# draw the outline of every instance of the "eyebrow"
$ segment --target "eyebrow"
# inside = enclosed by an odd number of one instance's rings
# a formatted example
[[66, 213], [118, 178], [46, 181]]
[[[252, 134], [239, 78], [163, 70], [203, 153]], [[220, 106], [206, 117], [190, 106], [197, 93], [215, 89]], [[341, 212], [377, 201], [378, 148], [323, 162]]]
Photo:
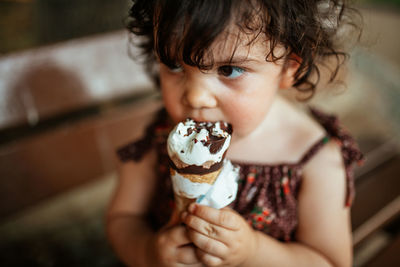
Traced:
[[238, 56], [230, 59], [218, 61], [215, 61], [215, 65], [234, 64], [242, 63], [253, 62], [262, 62], [259, 59], [255, 58], [250, 58], [246, 56], [242, 57], [243, 56]]

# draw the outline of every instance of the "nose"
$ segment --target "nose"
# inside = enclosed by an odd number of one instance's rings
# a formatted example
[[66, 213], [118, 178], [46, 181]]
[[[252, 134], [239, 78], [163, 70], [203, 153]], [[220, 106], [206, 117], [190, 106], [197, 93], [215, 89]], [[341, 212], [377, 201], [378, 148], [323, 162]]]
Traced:
[[201, 73], [199, 70], [199, 73], [187, 75], [185, 85], [185, 91], [183, 96], [183, 100], [184, 104], [196, 109], [207, 108], [215, 108], [217, 105], [217, 100], [212, 90], [211, 85], [207, 80], [207, 74]]

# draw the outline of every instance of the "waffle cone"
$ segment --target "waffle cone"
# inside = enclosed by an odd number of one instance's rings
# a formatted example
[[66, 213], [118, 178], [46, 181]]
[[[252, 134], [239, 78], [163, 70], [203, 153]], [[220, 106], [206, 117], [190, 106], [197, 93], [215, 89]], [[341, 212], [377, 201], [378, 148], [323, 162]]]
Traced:
[[[215, 181], [220, 173], [222, 168], [219, 169], [213, 172], [204, 174], [192, 174], [180, 173], [178, 174], [194, 183], [207, 183], [212, 185]], [[178, 171], [174, 170], [176, 169], [170, 168], [170, 172], [171, 176], [176, 174], [175, 173]]]
[[194, 198], [187, 198], [179, 195], [175, 193], [174, 195], [175, 207], [175, 208], [168, 224], [168, 226], [171, 226], [180, 224], [182, 222], [181, 217], [182, 212], [186, 211], [191, 203], [195, 202], [197, 200]]
[[196, 199], [192, 198], [188, 198], [181, 196], [177, 194], [174, 194], [174, 198], [177, 212], [180, 214], [184, 211], [187, 210], [188, 206], [192, 203], [196, 201]]
[[[181, 214], [188, 209], [188, 206], [192, 203], [196, 201], [196, 198], [188, 198], [179, 194], [174, 193], [175, 209], [168, 225], [175, 225], [181, 223]], [[212, 185], [216, 180], [221, 171], [222, 168], [218, 170], [210, 173], [199, 175], [201, 174], [187, 174], [179, 173], [179, 175], [189, 180], [194, 183], [206, 183]], [[175, 175], [177, 171], [171, 167], [170, 170], [171, 176]]]

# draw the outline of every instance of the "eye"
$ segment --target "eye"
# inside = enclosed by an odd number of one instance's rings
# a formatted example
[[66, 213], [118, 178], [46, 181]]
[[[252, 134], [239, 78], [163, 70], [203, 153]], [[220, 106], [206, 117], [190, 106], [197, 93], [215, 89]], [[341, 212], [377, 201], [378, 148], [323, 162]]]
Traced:
[[182, 66], [178, 64], [178, 65], [171, 66], [167, 66], [167, 67], [169, 70], [170, 71], [173, 73], [179, 73], [183, 71], [183, 67]]
[[223, 76], [228, 77], [226, 78], [232, 79], [236, 78], [242, 75], [245, 71], [244, 69], [239, 67], [227, 65], [226, 65], [218, 68], [218, 73]]

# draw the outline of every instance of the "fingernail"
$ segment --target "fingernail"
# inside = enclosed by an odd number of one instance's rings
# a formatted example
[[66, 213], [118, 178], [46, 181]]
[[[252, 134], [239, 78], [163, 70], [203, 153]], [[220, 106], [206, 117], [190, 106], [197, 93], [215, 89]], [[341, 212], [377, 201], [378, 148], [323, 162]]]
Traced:
[[196, 203], [193, 203], [189, 205], [188, 209], [190, 213], [194, 213], [196, 209]]

